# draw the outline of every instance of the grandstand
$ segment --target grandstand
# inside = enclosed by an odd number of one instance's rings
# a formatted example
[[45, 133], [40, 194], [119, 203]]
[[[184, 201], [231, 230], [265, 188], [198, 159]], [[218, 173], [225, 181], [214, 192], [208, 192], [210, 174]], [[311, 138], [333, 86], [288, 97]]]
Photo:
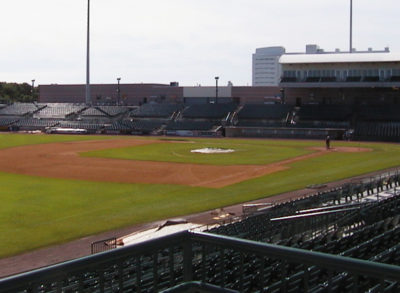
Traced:
[[131, 117], [135, 117], [160, 118], [169, 118], [173, 115], [178, 111], [179, 111], [182, 106], [183, 105], [177, 104], [145, 104], [140, 107], [132, 111], [130, 114]]
[[1, 109], [0, 110], [0, 115], [3, 116], [22, 116], [34, 113], [44, 108], [46, 106], [38, 106], [37, 104], [29, 103], [15, 103], [13, 104], [8, 106]]
[[33, 115], [34, 118], [65, 118], [73, 114], [75, 114], [87, 108], [83, 105], [79, 105], [66, 103], [50, 103], [48, 104], [47, 104]]
[[281, 104], [264, 105], [252, 104], [246, 104], [238, 110], [235, 115], [232, 119], [233, 125], [237, 126], [248, 127], [266, 127], [270, 126], [277, 127], [282, 127], [286, 125], [290, 120], [292, 116], [293, 107], [289, 105]]
[[0, 126], [3, 131], [11, 130], [16, 131], [45, 131], [47, 127], [54, 126], [85, 129], [90, 133], [131, 134], [152, 134], [206, 136], [218, 136], [222, 134], [229, 136], [285, 138], [316, 138], [321, 139], [329, 135], [335, 139], [375, 140], [380, 141], [398, 141], [400, 137], [400, 130], [398, 114], [400, 109], [398, 105], [387, 106], [382, 104], [374, 105], [316, 104], [304, 104], [300, 106], [295, 106], [284, 104], [250, 104], [240, 105], [232, 103], [210, 104], [171, 104], [167, 103], [157, 104], [145, 104], [139, 107], [125, 106], [87, 106], [83, 104], [49, 104], [17, 103], [4, 106], [0, 111]]

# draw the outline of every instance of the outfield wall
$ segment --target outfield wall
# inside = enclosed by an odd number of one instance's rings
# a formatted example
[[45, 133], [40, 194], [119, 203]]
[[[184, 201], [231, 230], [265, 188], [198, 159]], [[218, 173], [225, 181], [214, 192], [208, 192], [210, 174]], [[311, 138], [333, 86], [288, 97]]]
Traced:
[[304, 128], [280, 128], [258, 127], [225, 127], [225, 137], [249, 137], [272, 138], [290, 138], [313, 139], [323, 139], [329, 135], [333, 139], [342, 139], [345, 132], [345, 129], [338, 129]]

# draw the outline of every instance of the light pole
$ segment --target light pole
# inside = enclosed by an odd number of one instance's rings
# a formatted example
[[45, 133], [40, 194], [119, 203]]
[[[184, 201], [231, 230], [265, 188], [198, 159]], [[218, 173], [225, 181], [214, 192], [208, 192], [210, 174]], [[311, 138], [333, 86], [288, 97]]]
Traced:
[[350, 0], [350, 46], [349, 51], [350, 53], [354, 52], [352, 50], [352, 30], [353, 14], [353, 2], [354, 1]]
[[85, 101], [87, 105], [91, 105], [91, 100], [90, 81], [90, 0], [88, 0], [87, 15], [87, 49], [86, 68], [86, 92]]
[[117, 87], [117, 105], [121, 104], [120, 103], [120, 82], [121, 78], [119, 76], [117, 79], [118, 84]]
[[30, 80], [32, 81], [32, 89], [31, 87], [32, 101], [34, 98], [34, 87], [35, 79]]
[[216, 83], [216, 99], [215, 103], [218, 104], [218, 83], [219, 77], [217, 76], [215, 77]]

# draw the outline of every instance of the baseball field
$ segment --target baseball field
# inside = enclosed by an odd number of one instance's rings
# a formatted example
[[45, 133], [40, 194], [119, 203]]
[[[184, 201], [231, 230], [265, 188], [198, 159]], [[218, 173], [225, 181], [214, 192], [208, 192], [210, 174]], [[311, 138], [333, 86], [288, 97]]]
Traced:
[[[400, 165], [400, 146], [396, 144], [345, 142], [333, 142], [331, 150], [325, 150], [324, 141], [238, 139], [215, 139], [109, 136], [81, 136], [0, 134], [0, 258], [101, 232], [136, 224], [189, 214], [261, 198], [306, 187], [312, 184], [320, 184], [367, 173]], [[195, 153], [191, 151], [206, 148], [233, 151], [226, 153]]]

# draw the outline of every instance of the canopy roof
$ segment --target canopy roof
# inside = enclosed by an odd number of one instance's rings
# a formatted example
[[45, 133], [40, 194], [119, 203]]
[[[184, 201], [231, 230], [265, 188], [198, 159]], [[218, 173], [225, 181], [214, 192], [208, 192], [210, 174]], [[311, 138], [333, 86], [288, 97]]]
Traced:
[[321, 63], [355, 63], [396, 62], [400, 62], [400, 53], [389, 53], [386, 52], [382, 53], [331, 53], [309, 54], [288, 54], [282, 55], [279, 62], [282, 64], [298, 64]]

